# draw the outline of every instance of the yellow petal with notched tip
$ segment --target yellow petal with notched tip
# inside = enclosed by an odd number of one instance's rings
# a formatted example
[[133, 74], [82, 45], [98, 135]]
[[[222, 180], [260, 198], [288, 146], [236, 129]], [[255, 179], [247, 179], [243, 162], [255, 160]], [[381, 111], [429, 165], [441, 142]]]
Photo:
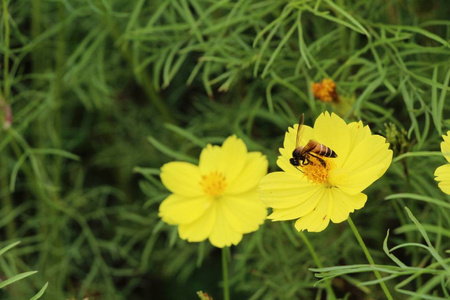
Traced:
[[231, 136], [225, 140], [221, 147], [208, 145], [202, 152], [200, 156], [199, 167], [201, 174], [204, 175], [214, 172], [218, 172], [227, 178], [228, 183], [229, 182], [233, 181], [242, 170], [247, 160], [247, 148], [243, 141], [235, 136]]
[[322, 196], [318, 202], [314, 210], [297, 220], [295, 224], [295, 228], [299, 231], [306, 230], [310, 232], [319, 232], [324, 230], [328, 226], [332, 209], [332, 192], [328, 189], [329, 190], [324, 190]]
[[184, 162], [170, 162], [162, 166], [161, 171], [160, 178], [163, 183], [172, 193], [188, 197], [198, 197], [204, 194], [201, 186], [200, 185], [201, 177], [200, 172], [198, 167], [190, 163]]
[[391, 163], [392, 159], [392, 150], [389, 150], [384, 138], [380, 136], [374, 136], [372, 135], [365, 138], [353, 148], [341, 168], [337, 168], [329, 172], [329, 180], [332, 184], [348, 194], [354, 195], [361, 192], [384, 174]]
[[159, 208], [159, 216], [166, 222], [173, 225], [178, 224], [186, 224], [190, 223], [194, 221], [204, 214], [206, 210], [210, 207], [211, 203], [211, 199], [205, 196], [198, 197], [194, 198], [189, 198], [177, 195], [178, 194], [172, 194], [164, 200], [161, 204]]
[[267, 174], [268, 162], [265, 156], [258, 152], [248, 152], [246, 163], [241, 171], [234, 180], [229, 183], [226, 190], [226, 194], [237, 194], [246, 192], [256, 188], [261, 179]]
[[178, 230], [180, 238], [184, 239], [190, 242], [199, 242], [204, 240], [209, 237], [216, 222], [217, 217], [216, 216], [217, 212], [216, 211], [215, 205], [211, 205], [205, 212], [202, 216], [191, 223], [187, 224], [179, 224]]
[[239, 174], [243, 169], [247, 161], [247, 147], [241, 139], [237, 139], [236, 136], [231, 136], [225, 140], [222, 146], [222, 154], [220, 163], [220, 167], [219, 171], [223, 169], [223, 174], [227, 179], [228, 182], [232, 182]]
[[211, 233], [209, 237], [211, 244], [217, 247], [222, 248], [227, 246], [236, 245], [241, 241], [243, 234], [236, 231], [230, 223], [230, 220], [228, 220], [224, 211], [220, 203], [216, 203], [215, 207], [216, 209], [216, 220], [213, 226]]
[[219, 160], [221, 159], [222, 151], [221, 147], [214, 145], [209, 144], [200, 152], [199, 164], [200, 174], [205, 175], [215, 171], [219, 168]]
[[296, 137], [298, 128], [298, 124], [296, 124], [292, 126], [294, 127], [289, 127], [287, 133], [286, 131], [283, 145], [283, 148], [287, 150], [292, 152], [287, 155], [289, 156], [291, 155], [296, 146]]
[[450, 164], [446, 164], [441, 166], [436, 169], [434, 175], [436, 176], [435, 180], [439, 182], [438, 185], [441, 190], [445, 193], [450, 195]]
[[258, 191], [261, 201], [270, 207], [277, 208], [288, 208], [297, 206], [302, 203], [307, 199], [308, 199], [315, 193], [316, 189], [300, 175], [284, 172], [274, 172], [265, 176], [261, 181], [259, 185]]
[[268, 216], [268, 219], [275, 221], [279, 221], [296, 219], [304, 216], [310, 213], [315, 210], [318, 204], [321, 199], [325, 189], [321, 187], [314, 190], [309, 198], [302, 199], [304, 200], [297, 205], [289, 208], [273, 209], [273, 213]]
[[450, 195], [450, 181], [443, 181], [438, 183], [439, 188], [445, 193], [449, 195]]
[[218, 200], [220, 207], [229, 223], [234, 230], [241, 233], [248, 233], [257, 230], [260, 225], [264, 223], [267, 215], [267, 207], [261, 202], [255, 188], [254, 190], [238, 196], [234, 195], [226, 195], [222, 198]]
[[333, 158], [334, 162], [339, 165], [339, 161], [344, 161], [346, 157], [349, 152], [350, 132], [348, 126], [343, 119], [333, 113], [330, 115], [327, 111], [318, 117], [315, 122], [314, 127], [314, 134], [315, 140], [319, 143], [324, 145], [331, 149], [337, 154], [337, 158]]
[[331, 190], [332, 208], [330, 218], [333, 223], [339, 223], [344, 221], [348, 219], [349, 213], [353, 213], [355, 209], [359, 209], [363, 207], [367, 199], [367, 195], [360, 193], [352, 196], [346, 194], [340, 190], [333, 188]]
[[449, 132], [448, 130], [447, 135], [443, 135], [442, 137], [444, 141], [440, 143], [441, 149], [441, 151], [448, 162], [450, 163], [450, 130]]
[[367, 137], [371, 135], [371, 131], [368, 125], [364, 126], [362, 121], [357, 122], [353, 122], [348, 124], [349, 134], [350, 134], [349, 147], [349, 153], [351, 149], [352, 149], [363, 140]]

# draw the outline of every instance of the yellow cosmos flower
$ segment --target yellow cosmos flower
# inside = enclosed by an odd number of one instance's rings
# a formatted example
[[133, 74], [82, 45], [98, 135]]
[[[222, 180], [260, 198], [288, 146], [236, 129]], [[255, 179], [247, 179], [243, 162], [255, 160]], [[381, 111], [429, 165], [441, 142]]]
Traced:
[[231, 136], [225, 140], [222, 147], [209, 145], [202, 150], [198, 166], [185, 162], [171, 162], [162, 166], [160, 176], [164, 185], [173, 193], [160, 204], [159, 215], [167, 224], [178, 225], [179, 236], [190, 242], [199, 242], [209, 238], [212, 245], [221, 248], [227, 246], [236, 245], [241, 241], [243, 234], [255, 231], [264, 221], [267, 215], [266, 206], [258, 199], [257, 190], [257, 185], [267, 172], [268, 164], [266, 157], [259, 152], [248, 152], [245, 144], [241, 139]]
[[284, 147], [279, 150], [281, 155], [278, 159], [277, 164], [284, 172], [277, 172], [271, 173], [264, 177], [259, 186], [260, 199], [273, 209], [273, 213], [268, 218], [276, 221], [296, 219], [295, 228], [299, 231], [306, 230], [312, 232], [320, 232], [328, 226], [330, 220], [335, 223], [339, 223], [347, 219], [350, 213], [357, 209], [363, 208], [368, 197], [361, 192], [385, 173], [392, 160], [392, 152], [388, 147], [384, 137], [372, 134], [368, 126], [364, 126], [361, 121], [347, 124], [337, 115], [326, 112], [318, 117], [313, 128], [304, 125], [299, 145], [307, 145], [309, 140], [314, 140], [334, 150], [338, 156], [334, 158], [322, 157], [325, 166], [312, 156], [311, 163], [297, 168], [293, 166], [290, 162], [295, 145], [298, 125], [289, 128], [285, 136]]
[[443, 155], [445, 158], [449, 163], [441, 166], [436, 169], [434, 175], [436, 176], [435, 180], [439, 182], [438, 185], [443, 192], [450, 195], [450, 131], [448, 131], [447, 134], [442, 136], [444, 141], [442, 142], [441, 143], [441, 151]]
[[313, 82], [311, 85], [312, 91], [315, 98], [323, 102], [334, 102], [338, 103], [339, 102], [339, 98], [338, 94], [336, 90], [336, 83], [331, 79], [323, 79], [322, 81], [317, 83]]

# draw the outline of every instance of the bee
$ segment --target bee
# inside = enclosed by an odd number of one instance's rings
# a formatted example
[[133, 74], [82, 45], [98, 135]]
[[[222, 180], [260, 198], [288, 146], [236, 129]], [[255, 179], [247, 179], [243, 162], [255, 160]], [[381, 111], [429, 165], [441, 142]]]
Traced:
[[308, 165], [309, 164], [314, 165], [314, 162], [310, 159], [313, 157], [320, 162], [323, 167], [326, 167], [326, 162], [321, 157], [334, 158], [338, 155], [330, 148], [316, 141], [311, 140], [304, 146], [299, 146], [302, 127], [304, 120], [304, 113], [300, 117], [299, 124], [297, 132], [296, 141], [296, 147], [292, 154], [292, 158], [290, 158], [290, 163], [295, 167]]

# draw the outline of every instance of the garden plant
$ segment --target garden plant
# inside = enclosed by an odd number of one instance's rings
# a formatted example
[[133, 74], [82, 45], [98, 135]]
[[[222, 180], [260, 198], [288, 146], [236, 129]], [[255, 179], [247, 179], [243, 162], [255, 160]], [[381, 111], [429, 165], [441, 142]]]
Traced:
[[439, 0], [135, 0], [1, 0], [0, 11], [0, 299], [108, 299], [430, 299], [450, 299], [450, 1]]

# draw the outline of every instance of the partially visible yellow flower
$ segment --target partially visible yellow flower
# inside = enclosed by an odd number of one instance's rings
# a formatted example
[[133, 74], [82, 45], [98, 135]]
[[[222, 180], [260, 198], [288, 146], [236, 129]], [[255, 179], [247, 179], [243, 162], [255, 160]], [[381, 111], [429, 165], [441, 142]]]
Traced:
[[363, 207], [366, 203], [367, 197], [362, 191], [383, 175], [392, 161], [392, 153], [384, 137], [372, 134], [368, 126], [364, 126], [361, 121], [347, 124], [338, 115], [325, 112], [316, 119], [314, 128], [304, 125], [300, 141], [300, 145], [304, 146], [312, 139], [334, 150], [338, 156], [334, 158], [328, 158], [322, 157], [325, 166], [312, 156], [310, 164], [296, 167], [289, 162], [295, 147], [298, 124], [289, 128], [284, 140], [284, 147], [279, 149], [280, 155], [276, 163], [284, 172], [274, 172], [265, 176], [260, 183], [259, 190], [261, 200], [274, 210], [268, 218], [277, 221], [297, 219], [294, 227], [299, 231], [320, 232], [328, 226], [330, 220], [334, 223], [340, 223], [347, 219], [350, 213]]
[[450, 195], [450, 130], [449, 132], [448, 130], [447, 135], [443, 135], [442, 137], [444, 141], [442, 142], [441, 143], [441, 151], [443, 155], [447, 161], [449, 163], [441, 166], [436, 169], [434, 175], [436, 176], [435, 180], [439, 182], [438, 185], [441, 190], [445, 193]]
[[198, 291], [197, 294], [198, 295], [200, 300], [213, 300], [212, 296], [211, 296], [207, 293], [202, 291]]
[[248, 152], [246, 146], [243, 141], [235, 136], [228, 137], [221, 147], [209, 145], [202, 150], [198, 166], [185, 162], [171, 162], [162, 166], [160, 176], [164, 185], [173, 193], [160, 204], [159, 215], [168, 224], [177, 225], [180, 238], [193, 242], [199, 242], [209, 238], [212, 245], [221, 248], [227, 246], [236, 245], [241, 241], [243, 234], [256, 231], [266, 218], [267, 212], [266, 206], [258, 199], [257, 186], [262, 177], [267, 173], [268, 163], [266, 157], [259, 152]]
[[312, 91], [315, 98], [323, 102], [339, 102], [339, 98], [338, 94], [336, 90], [336, 83], [331, 79], [323, 79], [321, 82], [317, 83], [312, 82]]

